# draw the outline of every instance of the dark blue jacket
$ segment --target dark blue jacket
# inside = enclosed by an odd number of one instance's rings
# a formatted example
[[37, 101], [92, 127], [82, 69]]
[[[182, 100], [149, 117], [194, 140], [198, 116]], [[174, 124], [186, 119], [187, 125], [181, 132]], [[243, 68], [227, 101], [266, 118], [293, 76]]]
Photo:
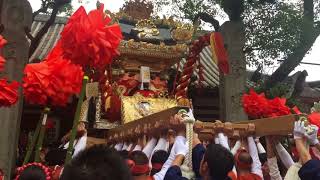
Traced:
[[309, 160], [308, 162], [303, 165], [300, 169], [298, 173], [301, 180], [320, 180], [320, 161], [318, 160]]

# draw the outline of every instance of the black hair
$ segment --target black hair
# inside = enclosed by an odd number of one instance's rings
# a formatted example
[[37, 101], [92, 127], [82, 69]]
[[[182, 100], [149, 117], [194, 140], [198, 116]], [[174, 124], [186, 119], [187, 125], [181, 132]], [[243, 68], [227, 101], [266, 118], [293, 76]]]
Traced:
[[130, 153], [129, 158], [130, 159], [134, 161], [136, 163], [134, 164], [141, 165], [148, 164], [149, 161], [148, 158], [144, 152], [140, 151], [132, 151], [134, 152]]
[[204, 162], [208, 163], [209, 173], [213, 180], [214, 179], [227, 179], [228, 177], [228, 173], [233, 169], [234, 165], [234, 159], [232, 154], [229, 150], [218, 144], [209, 144], [205, 153], [204, 158]]
[[[151, 163], [153, 164], [157, 163], [158, 164], [164, 164], [168, 158], [169, 157], [169, 153], [163, 150], [157, 150], [159, 151], [155, 151], [151, 159]], [[152, 176], [160, 171], [162, 169], [156, 169], [153, 167], [152, 166], [151, 175]]]
[[[250, 170], [251, 168], [251, 166], [253, 162], [253, 160], [250, 154], [248, 153], [250, 152], [244, 151], [242, 152], [240, 152], [238, 156], [238, 160], [242, 163], [248, 165], [247, 167], [242, 167], [240, 168]], [[235, 167], [238, 168], [240, 167]]]
[[[149, 164], [149, 160], [145, 153], [141, 151], [134, 151], [130, 153], [129, 158], [130, 160], [135, 161], [133, 162], [137, 165], [142, 165]], [[134, 176], [139, 176], [144, 175], [146, 174], [131, 174]]]
[[22, 180], [46, 180], [46, 175], [42, 168], [41, 168], [37, 166], [34, 165], [30, 166], [26, 168], [21, 172], [19, 178], [17, 179]]
[[54, 149], [50, 149], [48, 153], [46, 154], [45, 159], [46, 162], [48, 166], [62, 165], [64, 164], [67, 152], [67, 150], [65, 149], [60, 148], [56, 148]]
[[124, 159], [128, 159], [129, 157], [129, 151], [125, 150], [121, 150], [123, 151], [119, 151], [120, 156]]
[[131, 180], [132, 178], [129, 170], [127, 165], [124, 160], [119, 154], [116, 150], [110, 148], [105, 145], [95, 145], [79, 153], [76, 157], [72, 159], [71, 163], [66, 165], [61, 176], [60, 180], [68, 180], [72, 179], [79, 180], [106, 180], [104, 179], [113, 180]]

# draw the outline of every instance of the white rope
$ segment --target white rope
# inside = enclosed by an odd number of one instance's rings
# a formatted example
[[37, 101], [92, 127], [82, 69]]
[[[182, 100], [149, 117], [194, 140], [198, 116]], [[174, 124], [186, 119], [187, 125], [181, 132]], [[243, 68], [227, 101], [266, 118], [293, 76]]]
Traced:
[[184, 120], [184, 124], [186, 125], [186, 137], [188, 145], [188, 152], [186, 156], [183, 164], [181, 167], [182, 172], [183, 176], [189, 179], [194, 179], [195, 177], [195, 175], [192, 169], [192, 153], [193, 135], [193, 126], [195, 122], [192, 111], [190, 109], [189, 113], [185, 110], [180, 110], [179, 113], [180, 115], [181, 113]]

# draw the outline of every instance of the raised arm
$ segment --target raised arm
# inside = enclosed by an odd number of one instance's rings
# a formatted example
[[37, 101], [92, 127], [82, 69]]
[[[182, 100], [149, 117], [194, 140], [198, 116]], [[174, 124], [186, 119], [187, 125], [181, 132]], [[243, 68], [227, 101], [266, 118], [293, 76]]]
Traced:
[[234, 156], [235, 155], [241, 146], [241, 141], [239, 140], [237, 140], [234, 146], [231, 150], [231, 152]]
[[248, 139], [248, 145], [249, 153], [253, 161], [251, 170], [252, 172], [253, 173], [260, 176], [262, 179], [263, 177], [261, 166], [261, 163], [259, 159], [257, 147], [254, 140], [252, 136], [250, 136], [246, 139]]
[[157, 141], [155, 138], [152, 138], [152, 140], [151, 138], [143, 149], [142, 151], [147, 155], [148, 159], [150, 159], [151, 155], [152, 152], [156, 145]]
[[281, 161], [288, 170], [294, 163], [293, 159], [292, 158], [285, 148], [284, 148], [280, 142], [277, 142], [277, 144], [275, 146], [277, 152], [279, 156]]
[[218, 133], [219, 144], [220, 144], [227, 149], [230, 150], [230, 148], [228, 142], [228, 137], [226, 136], [221, 132], [222, 133]]
[[184, 157], [188, 150], [187, 146], [186, 145], [186, 138], [182, 135], [178, 135], [176, 138], [173, 146], [169, 156], [167, 160], [162, 167], [161, 171], [155, 174], [153, 177], [156, 180], [163, 180], [168, 170], [173, 164], [173, 161], [177, 166], [177, 163], [181, 162], [181, 158]]
[[270, 137], [266, 137], [267, 151], [267, 161], [269, 169], [269, 174], [272, 180], [282, 180], [282, 176], [281, 175], [278, 167], [277, 160], [273, 147], [273, 142]]

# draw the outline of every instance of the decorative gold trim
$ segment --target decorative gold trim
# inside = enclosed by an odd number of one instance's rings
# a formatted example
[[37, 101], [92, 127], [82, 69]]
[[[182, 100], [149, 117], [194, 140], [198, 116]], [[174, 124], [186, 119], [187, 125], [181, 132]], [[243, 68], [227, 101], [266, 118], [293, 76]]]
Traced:
[[146, 98], [139, 94], [132, 96], [123, 96], [121, 99], [121, 103], [122, 107], [121, 111], [122, 115], [122, 123], [125, 124], [155, 113], [177, 106], [177, 103], [175, 99], [159, 98]]
[[181, 57], [181, 54], [186, 52], [188, 50], [188, 46], [185, 44], [178, 44], [170, 46], [163, 44], [165, 43], [160, 43], [160, 45], [144, 42], [137, 42], [132, 39], [127, 41], [122, 41], [119, 48], [120, 52], [120, 53], [129, 52], [140, 52], [153, 54], [151, 53], [158, 53], [160, 52], [165, 53], [170, 55], [168, 56], [172, 56], [172, 54], [173, 54], [177, 55], [178, 53]]
[[105, 119], [101, 119], [99, 122], [95, 122], [94, 127], [94, 128], [99, 129], [112, 129], [117, 127], [120, 126], [119, 122], [111, 123], [109, 122]]

